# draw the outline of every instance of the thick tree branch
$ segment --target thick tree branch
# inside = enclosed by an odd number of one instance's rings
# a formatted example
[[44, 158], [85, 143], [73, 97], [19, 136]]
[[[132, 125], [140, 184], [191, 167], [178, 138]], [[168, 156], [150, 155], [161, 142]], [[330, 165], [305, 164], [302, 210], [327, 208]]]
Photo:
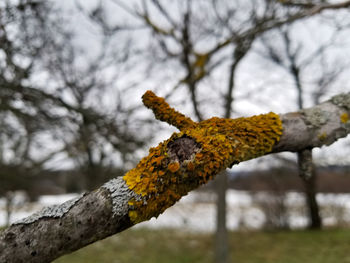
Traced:
[[151, 149], [148, 156], [141, 160], [138, 165], [124, 176], [111, 180], [98, 189], [58, 206], [49, 207], [11, 226], [0, 233], [0, 262], [49, 262], [62, 255], [74, 251], [91, 243], [124, 230], [137, 223], [158, 215], [171, 206], [184, 195], [213, 178], [217, 173], [234, 164], [273, 152], [292, 151], [328, 145], [345, 136], [350, 132], [350, 94], [342, 94], [312, 108], [293, 113], [284, 114], [279, 116], [273, 113], [246, 118], [230, 119], [213, 118], [197, 123], [172, 109], [165, 101], [157, 97], [151, 91], [144, 94], [144, 103], [155, 112], [157, 118], [180, 128], [180, 133], [173, 134], [170, 139]]
[[273, 152], [277, 152], [288, 151], [297, 152], [304, 149], [319, 147], [326, 145], [330, 145], [340, 138], [346, 137], [350, 130], [350, 123], [349, 119], [350, 109], [350, 93], [337, 95], [325, 102], [308, 109], [280, 115], [283, 125], [283, 133], [278, 143], [273, 148]]

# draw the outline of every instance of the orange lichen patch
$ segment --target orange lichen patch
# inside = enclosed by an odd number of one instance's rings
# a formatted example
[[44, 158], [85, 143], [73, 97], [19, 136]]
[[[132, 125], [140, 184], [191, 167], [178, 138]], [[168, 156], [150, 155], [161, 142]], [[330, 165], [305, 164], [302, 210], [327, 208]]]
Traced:
[[165, 158], [162, 156], [157, 157], [153, 158], [153, 159], [152, 163], [157, 166], [158, 166], [162, 163], [160, 162]]
[[187, 165], [187, 170], [189, 171], [193, 171], [195, 168], [194, 164], [192, 163], [194, 162], [189, 162]]
[[347, 113], [343, 113], [340, 117], [341, 122], [343, 123], [347, 123], [349, 120], [349, 115]]
[[[138, 165], [123, 177], [130, 189], [140, 196], [140, 200], [132, 200], [129, 204], [129, 216], [133, 223], [137, 223], [158, 215], [190, 191], [212, 179], [219, 172], [237, 163], [263, 155], [271, 150], [282, 134], [282, 124], [278, 114], [270, 113], [249, 118], [225, 119], [216, 117], [197, 123], [185, 120], [188, 118], [176, 112], [162, 99], [157, 97], [152, 93], [144, 94], [144, 102], [154, 111], [157, 118], [164, 120], [181, 127], [180, 133], [174, 133], [171, 138], [150, 149], [148, 156], [142, 159]], [[188, 140], [194, 140], [198, 148], [194, 149], [192, 154], [184, 160], [173, 161], [174, 155], [170, 150], [171, 147], [179, 146], [175, 143], [184, 138]], [[169, 112], [166, 117], [157, 110]], [[179, 121], [173, 119], [180, 118], [185, 118]], [[172, 113], [179, 117], [170, 116]]]
[[170, 163], [167, 168], [170, 172], [174, 173], [179, 170], [180, 166], [181, 165], [177, 162], [172, 162], [174, 163]]
[[201, 160], [203, 158], [203, 154], [200, 152], [195, 155], [196, 160]]

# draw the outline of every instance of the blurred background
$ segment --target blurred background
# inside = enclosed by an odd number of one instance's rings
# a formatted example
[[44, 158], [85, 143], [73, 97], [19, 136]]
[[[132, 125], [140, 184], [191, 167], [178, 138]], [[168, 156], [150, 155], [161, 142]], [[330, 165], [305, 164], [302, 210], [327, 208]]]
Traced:
[[[31, 0], [2, 0], [0, 4], [0, 227], [5, 226], [48, 205], [59, 204], [83, 192], [95, 189], [111, 178], [121, 176], [147, 154], [148, 148], [169, 137], [176, 129], [154, 119], [151, 112], [142, 105], [141, 96], [148, 89], [165, 98], [175, 108], [198, 122], [213, 116], [232, 118], [270, 112], [284, 113], [315, 105], [339, 93], [350, 91], [350, 14], [348, 1], [278, 0], [244, 1], [214, 0], [71, 0], [53, 1]], [[325, 254], [335, 256], [334, 262], [350, 262], [342, 246], [350, 243], [350, 155], [349, 138], [344, 138], [330, 146], [294, 153], [277, 154], [242, 163], [222, 173], [212, 182], [187, 196], [159, 217], [143, 223], [120, 235], [57, 261], [64, 262], [249, 262], [276, 262], [332, 262], [333, 258], [311, 256], [314, 250], [326, 250], [335, 246], [340, 249]], [[294, 247], [295, 261], [285, 261], [286, 247]], [[155, 243], [154, 250], [146, 246]], [[132, 246], [126, 249], [125, 241]], [[248, 247], [257, 253], [247, 252]], [[307, 229], [319, 231], [300, 231]]]

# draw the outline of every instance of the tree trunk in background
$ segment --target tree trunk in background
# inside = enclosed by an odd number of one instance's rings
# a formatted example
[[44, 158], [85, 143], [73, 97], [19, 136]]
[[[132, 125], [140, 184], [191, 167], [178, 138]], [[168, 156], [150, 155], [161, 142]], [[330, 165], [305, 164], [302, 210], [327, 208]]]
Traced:
[[[228, 180], [226, 170], [220, 174], [216, 180], [217, 208], [217, 222], [215, 252], [215, 263], [225, 263], [229, 262], [229, 246], [228, 233], [226, 223], [226, 194], [228, 186], [227, 180]], [[233, 93], [235, 86], [235, 75], [237, 67], [242, 60], [248, 52], [253, 42], [254, 38], [255, 37], [251, 37], [242, 41], [237, 40], [236, 46], [233, 52], [232, 57], [232, 63], [230, 67], [228, 83], [227, 92], [225, 96], [224, 112], [224, 118], [231, 118], [231, 113], [233, 110], [233, 105], [234, 97]]]
[[[313, 229], [321, 229], [322, 223], [319, 213], [319, 206], [316, 199], [316, 173], [314, 167], [313, 159], [312, 154], [312, 149], [305, 149], [297, 153], [299, 175], [303, 182], [305, 190], [305, 194], [307, 202], [306, 203], [308, 211], [309, 219], [309, 224], [308, 228]], [[298, 92], [298, 105], [300, 111], [304, 107], [303, 103], [302, 94], [303, 90], [301, 87], [301, 81], [299, 75], [295, 73], [296, 85]]]
[[316, 198], [316, 175], [312, 159], [312, 149], [307, 149], [302, 151], [298, 152], [298, 158], [299, 174], [304, 183], [306, 199], [309, 217], [309, 229], [321, 229], [322, 225], [321, 218], [319, 212], [319, 207]]
[[306, 189], [306, 193], [307, 203], [310, 221], [309, 228], [312, 229], [321, 229], [322, 227], [322, 221], [319, 212], [319, 207], [316, 198], [315, 182], [316, 177], [312, 176], [309, 180], [305, 180]]
[[228, 263], [229, 261], [228, 250], [229, 252], [228, 245], [228, 232], [226, 226], [226, 194], [228, 183], [227, 172], [223, 171], [217, 176], [216, 183], [217, 205], [216, 203], [217, 210], [217, 214], [216, 218], [217, 222], [216, 227], [217, 225], [215, 240], [215, 263]]
[[[299, 173], [299, 175], [303, 181], [305, 189], [306, 203], [309, 213], [309, 229], [321, 229], [322, 224], [321, 219], [319, 213], [319, 207], [316, 198], [316, 173], [314, 169], [314, 166], [312, 154], [312, 149], [305, 149], [297, 153]], [[297, 99], [299, 111], [304, 108], [303, 94], [304, 90], [302, 86], [302, 83], [300, 75], [300, 69], [296, 65], [295, 56], [290, 54], [292, 64], [291, 68], [291, 72], [295, 80], [298, 98]], [[289, 45], [288, 40], [287, 43]]]

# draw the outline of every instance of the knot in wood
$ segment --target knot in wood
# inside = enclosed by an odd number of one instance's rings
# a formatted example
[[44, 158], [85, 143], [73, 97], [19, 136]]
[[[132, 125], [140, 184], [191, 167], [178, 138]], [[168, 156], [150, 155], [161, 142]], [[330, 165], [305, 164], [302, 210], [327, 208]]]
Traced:
[[171, 162], [177, 161], [181, 164], [186, 160], [190, 160], [194, 154], [200, 150], [201, 149], [200, 144], [196, 142], [196, 140], [188, 136], [185, 135], [179, 138], [178, 138], [173, 141], [169, 142], [167, 146], [168, 150], [168, 156]]

